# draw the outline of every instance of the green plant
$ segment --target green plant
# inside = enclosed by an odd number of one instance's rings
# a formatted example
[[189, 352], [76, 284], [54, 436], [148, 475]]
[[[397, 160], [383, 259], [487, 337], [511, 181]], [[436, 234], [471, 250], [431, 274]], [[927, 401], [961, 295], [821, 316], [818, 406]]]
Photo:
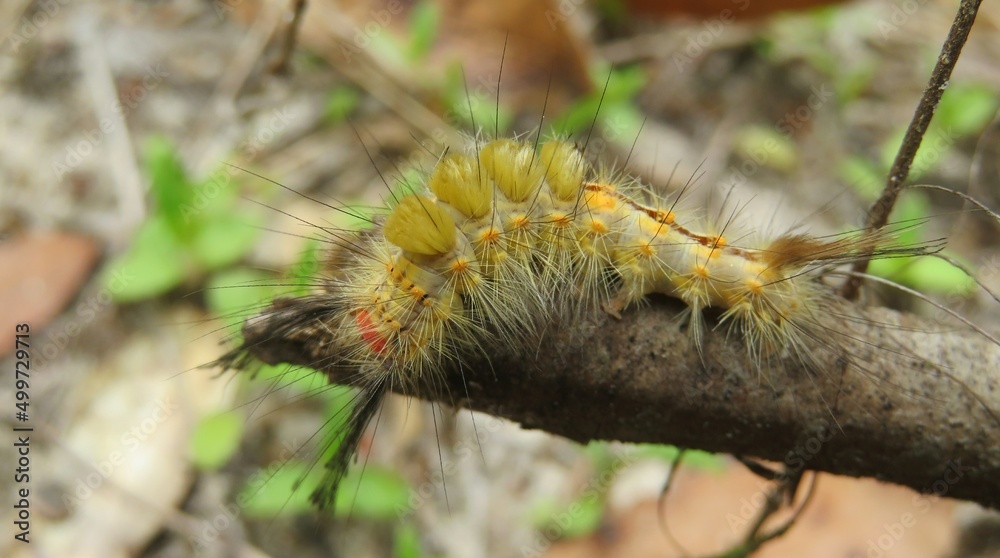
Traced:
[[503, 107], [497, 105], [494, 97], [485, 97], [469, 90], [465, 78], [464, 72], [460, 64], [456, 62], [447, 67], [440, 91], [441, 98], [446, 108], [445, 113], [446, 120], [452, 120], [454, 125], [467, 129], [474, 130], [480, 129], [501, 135], [506, 134], [513, 120], [511, 113]]
[[355, 110], [360, 103], [361, 99], [361, 95], [355, 88], [345, 85], [333, 89], [328, 95], [324, 112], [324, 118], [327, 124], [334, 125], [340, 124], [348, 118]]
[[200, 420], [189, 442], [189, 453], [192, 462], [199, 470], [215, 470], [227, 463], [238, 447], [243, 433], [243, 420], [237, 413], [226, 412], [205, 417]]
[[[365, 31], [370, 41], [368, 48], [372, 56], [387, 65], [405, 71], [425, 60], [437, 38], [441, 14], [437, 5], [433, 2], [422, 0], [414, 4], [410, 10], [406, 36], [400, 38], [387, 31], [390, 21], [373, 21], [374, 31]], [[386, 13], [397, 13], [394, 11]]]
[[[603, 520], [610, 483], [617, 474], [630, 463], [642, 459], [658, 459], [673, 461], [679, 453], [678, 447], [665, 445], [643, 444], [632, 445], [621, 451], [613, 451], [612, 446], [604, 442], [591, 442], [582, 450], [590, 459], [594, 472], [579, 494], [569, 504], [563, 504], [547, 497], [536, 502], [530, 513], [529, 520], [537, 529], [545, 529], [555, 526], [563, 538], [571, 538], [584, 536], [594, 532]], [[691, 450], [685, 453], [684, 466], [713, 471], [721, 471], [724, 463], [721, 457], [705, 452]]]
[[[336, 452], [356, 394], [352, 388], [328, 385], [325, 376], [311, 369], [281, 365], [263, 367], [256, 374], [258, 381], [271, 387], [278, 385], [301, 396], [320, 397], [327, 403], [323, 415], [331, 418], [322, 426], [325, 433], [337, 433], [336, 437], [321, 439], [322, 453], [307, 459], [298, 454], [282, 461], [266, 474], [266, 479], [246, 484], [239, 497], [246, 502], [247, 513], [252, 516], [272, 518], [279, 515], [290, 516], [308, 513], [313, 507], [308, 497], [321, 480], [325, 464]], [[378, 520], [389, 520], [397, 517], [399, 510], [407, 506], [411, 491], [406, 481], [393, 470], [370, 463], [365, 468], [352, 469], [342, 482], [333, 511], [336, 516]]]
[[597, 117], [597, 124], [619, 138], [634, 138], [638, 133], [644, 120], [641, 112], [636, 105], [635, 98], [645, 85], [647, 80], [645, 73], [639, 66], [630, 67], [612, 68], [603, 64], [596, 64], [591, 70], [591, 80], [595, 85], [594, 92], [580, 99], [561, 114], [555, 117], [547, 130], [549, 136], [559, 136], [585, 133], [595, 122], [595, 113]]
[[252, 247], [258, 233], [253, 216], [238, 214], [235, 210], [237, 191], [226, 180], [224, 185], [217, 177], [195, 182], [183, 168], [170, 141], [162, 137], [154, 137], [147, 142], [144, 152], [144, 165], [154, 203], [152, 212], [136, 233], [128, 250], [104, 268], [104, 282], [109, 285], [116, 271], [126, 269], [131, 279], [110, 291], [118, 302], [134, 302], [163, 295], [185, 282], [222, 269], [239, 261]]

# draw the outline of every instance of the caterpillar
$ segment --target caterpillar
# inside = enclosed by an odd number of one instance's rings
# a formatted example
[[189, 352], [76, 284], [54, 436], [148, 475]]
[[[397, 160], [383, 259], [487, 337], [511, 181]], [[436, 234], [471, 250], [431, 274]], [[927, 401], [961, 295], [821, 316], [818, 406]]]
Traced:
[[[530, 142], [517, 139], [472, 140], [467, 152], [448, 152], [438, 160], [416, 191], [397, 196], [360, 231], [321, 230], [331, 249], [324, 279], [317, 293], [303, 299], [278, 299], [267, 313], [243, 326], [247, 342], [218, 361], [225, 368], [246, 368], [254, 355], [270, 362], [310, 362], [319, 370], [347, 369], [347, 382], [361, 391], [312, 500], [321, 508], [331, 506], [366, 427], [390, 391], [416, 392], [420, 386], [443, 384], [442, 371], [475, 354], [495, 354], [537, 337], [534, 333], [553, 322], [575, 322], [601, 311], [624, 320], [622, 314], [658, 293], [683, 301], [690, 350], [702, 352], [708, 309], [720, 311], [717, 323], [742, 340], [748, 359], [766, 380], [785, 358], [809, 363], [817, 350], [832, 350], [843, 313], [830, 286], [818, 280], [820, 271], [864, 257], [889, 257], [933, 253], [941, 247], [939, 242], [901, 246], [892, 239], [905, 225], [818, 238], [793, 232], [767, 240], [739, 234], [733, 225], [708, 223], [688, 218], [682, 201], [663, 197], [637, 181], [590, 165], [579, 147], [564, 139]], [[305, 354], [262, 356], [254, 342], [281, 337]]]

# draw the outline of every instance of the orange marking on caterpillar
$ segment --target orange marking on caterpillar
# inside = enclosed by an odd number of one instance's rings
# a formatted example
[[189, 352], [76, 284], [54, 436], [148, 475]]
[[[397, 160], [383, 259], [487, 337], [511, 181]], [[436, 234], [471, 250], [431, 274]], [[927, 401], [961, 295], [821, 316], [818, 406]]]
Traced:
[[605, 234], [609, 232], [609, 227], [602, 221], [594, 219], [590, 224], [590, 228], [593, 233], [600, 234]]
[[513, 218], [512, 224], [516, 228], [525, 228], [530, 226], [531, 222], [529, 218], [524, 215], [519, 215]]
[[552, 223], [559, 227], [566, 227], [572, 224], [573, 218], [565, 214], [557, 214], [552, 216]]
[[501, 235], [501, 231], [495, 228], [490, 228], [483, 231], [480, 235], [480, 241], [485, 244], [490, 244], [497, 241]]

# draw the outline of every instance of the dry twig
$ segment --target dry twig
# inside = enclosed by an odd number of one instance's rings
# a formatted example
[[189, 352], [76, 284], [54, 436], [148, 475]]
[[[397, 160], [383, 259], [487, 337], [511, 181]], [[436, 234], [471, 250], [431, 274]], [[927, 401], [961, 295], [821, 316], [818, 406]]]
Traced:
[[[982, 0], [962, 0], [954, 21], [940, 53], [935, 67], [898, 151], [888, 175], [886, 185], [879, 199], [875, 201], [869, 210], [866, 226], [867, 230], [877, 230], [886, 225], [899, 194], [902, 190], [917, 152], [950, 78], [973, 25]], [[859, 275], [854, 275], [842, 286], [841, 295], [849, 301], [857, 298], [862, 280]], [[852, 271], [857, 274], [864, 273], [869, 265], [869, 259], [862, 259], [853, 264]]]

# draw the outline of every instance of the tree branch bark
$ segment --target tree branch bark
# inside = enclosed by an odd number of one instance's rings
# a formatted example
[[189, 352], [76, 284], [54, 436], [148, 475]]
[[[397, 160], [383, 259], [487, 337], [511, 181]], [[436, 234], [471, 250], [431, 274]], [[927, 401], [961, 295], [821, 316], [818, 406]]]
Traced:
[[[989, 507], [1000, 508], [1000, 423], [991, 408], [1000, 410], [1000, 347], [971, 331], [934, 331], [936, 327], [916, 317], [883, 309], [859, 310], [845, 302], [845, 311], [865, 319], [849, 321], [842, 352], [817, 350], [811, 365], [789, 356], [761, 373], [750, 364], [743, 345], [720, 330], [709, 332], [702, 359], [691, 347], [677, 317], [683, 306], [669, 299], [654, 299], [649, 307], [626, 313], [621, 321], [602, 314], [578, 323], [550, 328], [533, 350], [467, 359], [458, 367], [443, 371], [444, 382], [423, 382], [412, 395], [500, 416], [583, 443], [597, 439], [668, 444], [782, 461], [794, 471], [805, 469], [890, 481], [927, 493], [974, 501]], [[303, 311], [287, 299], [261, 320], [244, 326], [245, 346], [260, 360], [312, 366], [326, 357], [324, 345], [293, 343], [286, 337], [274, 337], [266, 321], [280, 321], [287, 312]], [[349, 372], [328, 371], [335, 383], [349, 381]]]

